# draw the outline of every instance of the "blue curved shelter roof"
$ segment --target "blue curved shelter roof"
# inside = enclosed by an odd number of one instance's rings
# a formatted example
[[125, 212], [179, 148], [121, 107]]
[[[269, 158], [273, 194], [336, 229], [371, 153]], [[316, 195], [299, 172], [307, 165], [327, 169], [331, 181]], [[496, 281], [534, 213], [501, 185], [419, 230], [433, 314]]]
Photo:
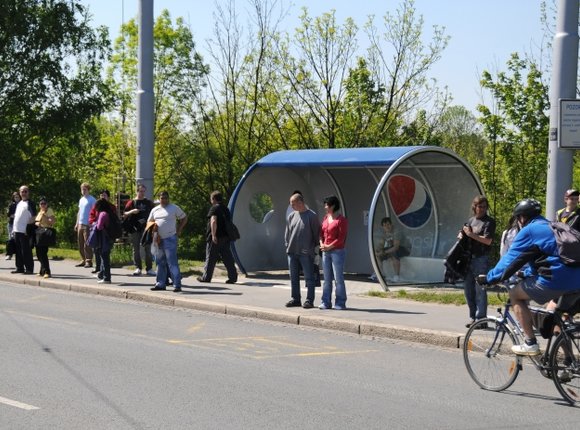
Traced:
[[302, 167], [313, 166], [379, 166], [390, 165], [408, 153], [419, 150], [427, 150], [431, 147], [425, 146], [404, 146], [406, 147], [350, 148], [298, 150], [289, 150], [274, 152], [262, 158], [254, 164], [257, 167], [285, 167], [298, 166]]

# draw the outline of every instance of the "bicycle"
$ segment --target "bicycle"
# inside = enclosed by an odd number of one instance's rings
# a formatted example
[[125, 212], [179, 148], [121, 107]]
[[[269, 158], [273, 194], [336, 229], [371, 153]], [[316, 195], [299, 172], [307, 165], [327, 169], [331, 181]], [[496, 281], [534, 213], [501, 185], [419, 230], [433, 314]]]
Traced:
[[[523, 330], [510, 312], [511, 305], [509, 297], [504, 300], [504, 309], [498, 307], [498, 317], [489, 317], [476, 321], [467, 331], [463, 344], [463, 358], [469, 375], [480, 388], [492, 391], [503, 391], [514, 383], [523, 366], [524, 359], [528, 357], [536, 369], [544, 376], [552, 379], [561, 396], [573, 406], [580, 405], [580, 321], [574, 322], [573, 316], [580, 311], [580, 293], [572, 293], [561, 296], [555, 311], [549, 312], [540, 308], [530, 308], [534, 317], [534, 328], [547, 342], [544, 353], [534, 356], [522, 356], [512, 353], [512, 346], [521, 344], [524, 340]], [[485, 288], [499, 287], [498, 296], [501, 300], [501, 292], [510, 289], [515, 283], [484, 285]], [[559, 327], [559, 335], [558, 330], [554, 331], [554, 327]]]

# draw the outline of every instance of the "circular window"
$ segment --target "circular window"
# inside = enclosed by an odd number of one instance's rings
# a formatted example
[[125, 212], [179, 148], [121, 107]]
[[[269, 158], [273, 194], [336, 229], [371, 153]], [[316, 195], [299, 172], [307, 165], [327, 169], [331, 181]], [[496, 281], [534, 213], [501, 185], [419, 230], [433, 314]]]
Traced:
[[270, 218], [274, 210], [272, 199], [270, 195], [266, 193], [256, 193], [250, 201], [249, 206], [249, 210], [252, 218], [258, 223], [266, 223]]

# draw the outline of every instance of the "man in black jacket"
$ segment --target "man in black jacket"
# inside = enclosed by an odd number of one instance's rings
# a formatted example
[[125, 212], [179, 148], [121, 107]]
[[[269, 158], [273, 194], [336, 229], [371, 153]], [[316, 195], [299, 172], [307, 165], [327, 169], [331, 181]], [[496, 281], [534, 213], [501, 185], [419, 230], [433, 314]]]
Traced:
[[210, 196], [210, 201], [212, 205], [207, 216], [208, 221], [206, 235], [206, 256], [203, 275], [196, 279], [200, 282], [211, 282], [215, 266], [220, 257], [227, 270], [228, 276], [226, 283], [233, 284], [237, 282], [237, 271], [231, 249], [231, 240], [227, 235], [225, 226], [226, 220], [231, 220], [231, 215], [229, 210], [223, 203], [223, 199], [222, 194], [218, 191], [213, 191]]

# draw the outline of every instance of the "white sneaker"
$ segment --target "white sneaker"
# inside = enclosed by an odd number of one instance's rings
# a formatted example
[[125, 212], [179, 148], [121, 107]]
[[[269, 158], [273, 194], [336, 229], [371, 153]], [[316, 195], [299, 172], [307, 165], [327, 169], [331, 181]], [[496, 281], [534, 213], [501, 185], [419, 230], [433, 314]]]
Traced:
[[154, 270], [150, 269], [146, 271], [146, 274], [149, 276], [156, 276], [156, 272]]
[[133, 276], [140, 276], [142, 273], [141, 269], [137, 268], [133, 273]]
[[524, 342], [524, 343], [520, 345], [516, 345], [512, 346], [512, 352], [516, 354], [516, 355], [531, 356], [539, 355], [540, 353], [540, 349], [538, 344], [529, 345]]
[[11, 260], [12, 259], [12, 255], [6, 255], [5, 260]]
[[111, 281], [110, 280], [100, 279], [96, 282], [99, 284], [111, 284]]

